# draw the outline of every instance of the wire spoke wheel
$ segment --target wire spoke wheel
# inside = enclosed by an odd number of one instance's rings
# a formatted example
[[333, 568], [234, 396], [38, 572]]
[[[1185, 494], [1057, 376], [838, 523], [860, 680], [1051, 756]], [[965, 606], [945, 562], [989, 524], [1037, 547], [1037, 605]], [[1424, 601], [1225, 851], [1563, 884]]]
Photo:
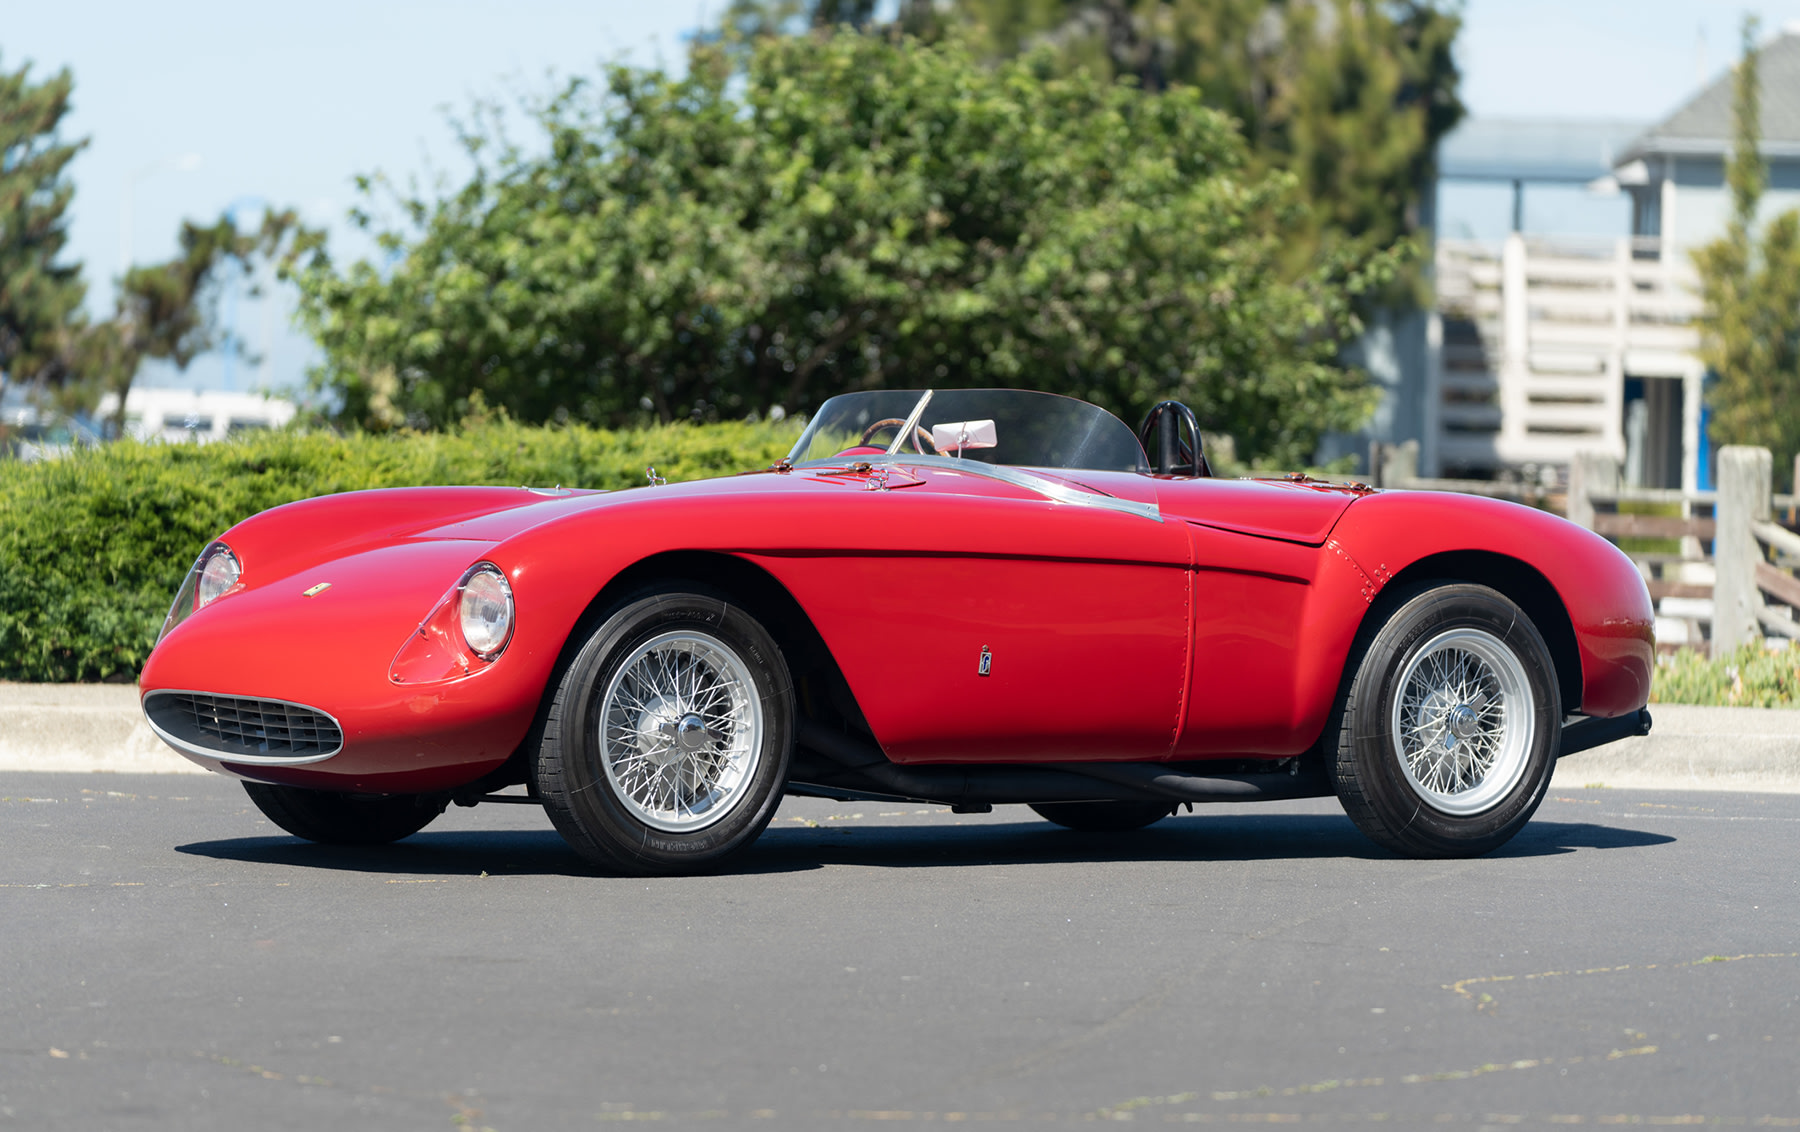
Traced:
[[1458, 816], [1479, 813], [1506, 797], [1523, 773], [1532, 745], [1534, 725], [1527, 674], [1515, 653], [1496, 637], [1482, 629], [1460, 628], [1439, 634], [1422, 645], [1402, 672], [1392, 709], [1391, 732], [1403, 773], [1424, 801], [1441, 812]]
[[1541, 633], [1515, 602], [1498, 591], [1474, 582], [1417, 582], [1395, 591], [1375, 611], [1352, 653], [1351, 666], [1328, 737], [1327, 769], [1346, 814], [1375, 842], [1402, 855], [1425, 858], [1465, 857], [1486, 853], [1508, 842], [1530, 819], [1548, 788], [1560, 743], [1562, 710], [1557, 671]]
[[545, 715], [533, 775], [549, 817], [575, 850], [601, 868], [640, 875], [692, 874], [716, 868], [751, 845], [768, 824], [784, 792], [793, 751], [794, 691], [781, 649], [755, 616], [704, 585], [668, 583], [625, 602], [591, 630], [563, 674]]
[[761, 750], [762, 713], [749, 669], [741, 658], [719, 639], [693, 628], [661, 634], [643, 643], [620, 663], [605, 691], [598, 718], [602, 763], [606, 777], [629, 812], [649, 827], [671, 832], [694, 831], [712, 824], [733, 808], [754, 776]]

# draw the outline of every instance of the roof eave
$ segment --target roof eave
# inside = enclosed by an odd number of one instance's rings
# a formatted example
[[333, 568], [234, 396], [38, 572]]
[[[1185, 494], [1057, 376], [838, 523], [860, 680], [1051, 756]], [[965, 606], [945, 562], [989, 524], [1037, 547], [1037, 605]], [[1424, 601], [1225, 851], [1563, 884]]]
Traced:
[[[1729, 139], [1651, 136], [1635, 141], [1625, 148], [1615, 160], [1615, 170], [1640, 159], [1669, 156], [1701, 156], [1727, 159], [1735, 144]], [[1759, 147], [1765, 158], [1781, 158], [1800, 157], [1800, 141], [1765, 141]]]

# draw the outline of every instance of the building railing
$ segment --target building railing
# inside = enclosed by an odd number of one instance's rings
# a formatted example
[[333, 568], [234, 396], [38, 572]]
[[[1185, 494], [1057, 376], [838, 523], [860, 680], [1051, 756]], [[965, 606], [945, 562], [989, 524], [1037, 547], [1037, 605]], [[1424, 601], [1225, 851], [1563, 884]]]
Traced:
[[1492, 467], [1538, 463], [1568, 464], [1578, 450], [1599, 450], [1624, 459], [1623, 402], [1624, 377], [1675, 378], [1693, 385], [1691, 412], [1698, 413], [1698, 336], [1693, 324], [1701, 308], [1696, 274], [1686, 254], [1666, 252], [1660, 240], [1628, 238], [1601, 240], [1527, 238], [1516, 233], [1499, 244], [1444, 238], [1436, 247], [1437, 312], [1444, 321], [1437, 379], [1437, 466]]

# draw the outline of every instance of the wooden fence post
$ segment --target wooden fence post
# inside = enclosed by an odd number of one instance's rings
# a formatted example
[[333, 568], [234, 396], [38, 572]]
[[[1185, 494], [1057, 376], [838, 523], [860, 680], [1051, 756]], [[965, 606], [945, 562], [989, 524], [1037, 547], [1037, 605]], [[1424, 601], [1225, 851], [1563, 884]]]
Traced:
[[1718, 494], [1714, 548], [1716, 576], [1712, 630], [1712, 654], [1715, 658], [1730, 654], [1745, 643], [1761, 638], [1758, 614], [1763, 605], [1756, 578], [1756, 564], [1764, 559], [1751, 524], [1769, 521], [1771, 505], [1772, 456], [1768, 449], [1743, 446], [1724, 446], [1718, 452]]
[[[1791, 484], [1790, 495], [1800, 496], [1800, 453], [1796, 453], [1793, 468], [1794, 478]], [[1787, 523], [1790, 527], [1794, 526], [1797, 520], [1796, 511], [1800, 509], [1792, 505], [1788, 508]]]
[[1609, 453], [1600, 451], [1578, 451], [1571, 466], [1567, 506], [1567, 519], [1591, 530], [1594, 524], [1594, 510], [1592, 499], [1595, 494], [1608, 495], [1616, 493], [1620, 487], [1620, 470], [1618, 464]]
[[1418, 466], [1419, 444], [1417, 440], [1408, 440], [1398, 444], [1383, 445], [1380, 481], [1382, 487], [1402, 487], [1418, 477]]

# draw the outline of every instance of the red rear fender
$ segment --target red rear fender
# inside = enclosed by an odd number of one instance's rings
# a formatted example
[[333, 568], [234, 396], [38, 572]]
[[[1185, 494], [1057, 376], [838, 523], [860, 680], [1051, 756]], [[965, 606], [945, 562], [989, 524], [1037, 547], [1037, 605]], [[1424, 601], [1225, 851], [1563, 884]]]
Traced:
[[[1506, 502], [1448, 493], [1384, 492], [1357, 503], [1333, 531], [1333, 541], [1352, 555], [1378, 592], [1398, 577], [1433, 576], [1434, 563], [1470, 563], [1470, 555], [1489, 555], [1495, 563], [1515, 562], [1541, 576], [1560, 601], [1574, 638], [1574, 658], [1579, 666], [1579, 702], [1564, 703], [1565, 709], [1608, 718], [1637, 710], [1647, 702], [1655, 657], [1653, 609], [1644, 581], [1632, 561], [1602, 537], [1548, 513]], [[1504, 590], [1506, 574], [1499, 570], [1488, 583]], [[1554, 626], [1540, 625], [1540, 632], [1551, 638]], [[1508, 595], [1527, 604], [1530, 594]]]

